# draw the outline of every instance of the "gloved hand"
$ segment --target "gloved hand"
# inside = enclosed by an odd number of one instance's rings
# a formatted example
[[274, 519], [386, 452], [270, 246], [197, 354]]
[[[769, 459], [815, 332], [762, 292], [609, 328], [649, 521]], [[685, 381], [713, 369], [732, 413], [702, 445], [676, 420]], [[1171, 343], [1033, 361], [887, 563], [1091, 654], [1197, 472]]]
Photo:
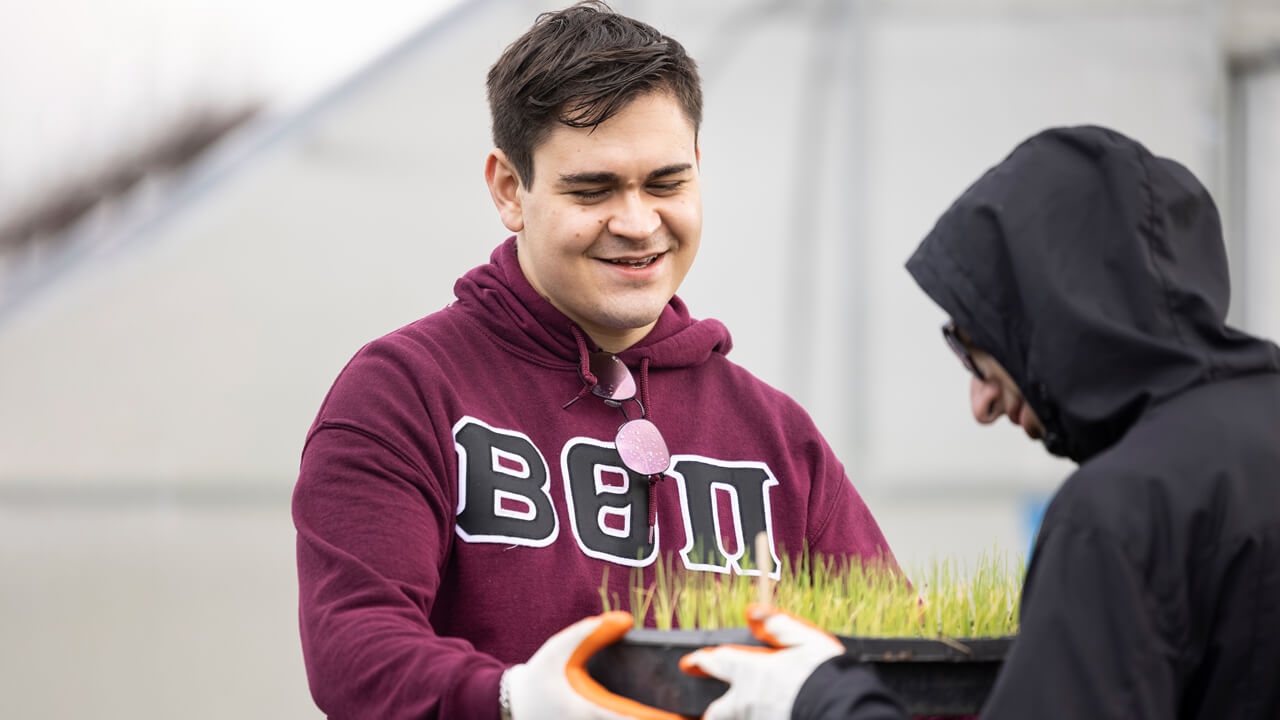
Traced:
[[752, 604], [747, 607], [747, 622], [753, 634], [773, 648], [756, 648], [726, 645], [698, 650], [682, 659], [681, 668], [692, 674], [706, 674], [728, 682], [731, 686], [724, 695], [710, 704], [703, 716], [703, 720], [790, 720], [793, 705], [801, 687], [819, 665], [845, 651], [844, 646], [830, 634], [784, 611]]
[[527, 662], [507, 669], [502, 680], [509, 698], [512, 720], [682, 720], [679, 716], [647, 706], [607, 691], [587, 673], [586, 662], [597, 650], [621, 638], [633, 625], [632, 615], [624, 611], [614, 611], [579, 621], [549, 638]]

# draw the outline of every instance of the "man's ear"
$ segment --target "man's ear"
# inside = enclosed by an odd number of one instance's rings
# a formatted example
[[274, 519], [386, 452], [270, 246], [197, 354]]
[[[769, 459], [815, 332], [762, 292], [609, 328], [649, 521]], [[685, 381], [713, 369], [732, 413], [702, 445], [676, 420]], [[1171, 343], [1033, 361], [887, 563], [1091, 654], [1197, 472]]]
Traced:
[[512, 232], [519, 232], [524, 228], [523, 212], [520, 195], [521, 184], [517, 172], [503, 151], [496, 148], [487, 157], [485, 165], [485, 178], [494, 202], [504, 226]]

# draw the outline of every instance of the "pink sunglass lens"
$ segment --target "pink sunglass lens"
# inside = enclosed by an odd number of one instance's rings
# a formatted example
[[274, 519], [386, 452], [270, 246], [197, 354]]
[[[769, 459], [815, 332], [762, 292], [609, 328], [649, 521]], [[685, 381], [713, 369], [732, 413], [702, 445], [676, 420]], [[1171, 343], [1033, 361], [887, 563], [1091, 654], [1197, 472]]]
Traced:
[[605, 399], [618, 401], [627, 400], [636, 396], [636, 386], [633, 376], [623, 362], [615, 356], [606, 352], [600, 352], [591, 354], [589, 361], [590, 372], [597, 378], [597, 385], [592, 388], [592, 393]]
[[648, 476], [665, 473], [670, 465], [671, 457], [664, 439], [654, 424], [646, 419], [641, 418], [625, 422], [618, 431], [615, 442], [616, 448], [624, 464], [631, 470], [639, 474]]

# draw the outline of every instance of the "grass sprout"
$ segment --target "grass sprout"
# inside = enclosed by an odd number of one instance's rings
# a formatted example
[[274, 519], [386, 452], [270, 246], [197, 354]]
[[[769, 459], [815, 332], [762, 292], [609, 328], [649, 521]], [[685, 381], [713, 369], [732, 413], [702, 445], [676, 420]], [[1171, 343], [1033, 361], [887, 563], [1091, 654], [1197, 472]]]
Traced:
[[[838, 635], [868, 637], [974, 638], [1007, 636], [1017, 634], [1017, 613], [1026, 566], [1022, 558], [1011, 561], [994, 547], [968, 569], [949, 559], [936, 561], [905, 575], [890, 563], [822, 557], [803, 552], [797, 557], [782, 553], [781, 578], [773, 587], [773, 604]], [[627, 608], [641, 625], [649, 615], [656, 629], [714, 629], [743, 626], [746, 605], [757, 600], [757, 576], [687, 571], [670, 555], [657, 560], [652, 582], [647, 585], [639, 568], [630, 573], [629, 606], [624, 608], [617, 593], [608, 593], [608, 568], [600, 592], [604, 610]]]

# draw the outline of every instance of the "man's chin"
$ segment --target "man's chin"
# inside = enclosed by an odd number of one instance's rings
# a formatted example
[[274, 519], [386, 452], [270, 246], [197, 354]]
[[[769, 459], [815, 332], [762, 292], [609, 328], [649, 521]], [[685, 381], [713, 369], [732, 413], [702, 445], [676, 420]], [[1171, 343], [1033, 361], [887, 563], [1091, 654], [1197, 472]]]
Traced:
[[613, 312], [607, 314], [607, 317], [601, 318], [607, 326], [623, 331], [632, 330], [651, 326], [656, 322], [669, 302], [670, 298], [656, 297], [641, 302], [633, 303], [628, 307], [615, 308]]

